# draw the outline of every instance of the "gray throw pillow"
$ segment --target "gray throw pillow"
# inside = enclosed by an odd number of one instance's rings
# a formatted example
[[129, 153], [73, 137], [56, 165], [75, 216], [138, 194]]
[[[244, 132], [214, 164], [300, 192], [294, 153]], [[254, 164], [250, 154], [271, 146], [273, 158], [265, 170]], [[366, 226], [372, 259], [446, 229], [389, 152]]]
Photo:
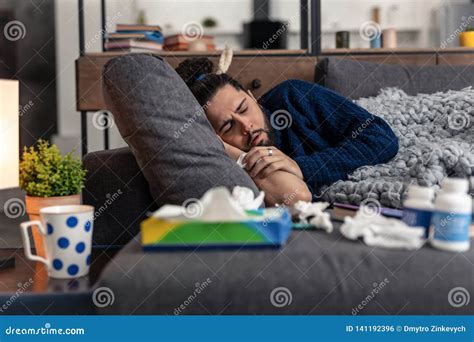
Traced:
[[380, 89], [388, 87], [396, 87], [401, 89], [409, 95], [416, 95], [420, 93], [430, 94], [441, 91], [454, 90], [460, 90], [469, 86], [474, 86], [474, 66], [461, 65], [457, 66], [443, 65], [420, 66], [416, 65], [401, 65], [381, 64], [334, 57], [321, 59], [317, 64], [315, 74], [316, 83], [331, 89], [346, 97], [353, 99], [378, 95]]
[[207, 119], [203, 110], [184, 82], [171, 66], [160, 57], [146, 54], [131, 54], [114, 58], [105, 65], [103, 75], [104, 98], [108, 108], [112, 113], [120, 133], [131, 149], [141, 170], [149, 184], [152, 197], [159, 206], [165, 203], [181, 204], [188, 199], [201, 197], [206, 190], [217, 186], [224, 186], [230, 189], [237, 185], [249, 187], [256, 193], [257, 188], [247, 173], [228, 157], [221, 142]]

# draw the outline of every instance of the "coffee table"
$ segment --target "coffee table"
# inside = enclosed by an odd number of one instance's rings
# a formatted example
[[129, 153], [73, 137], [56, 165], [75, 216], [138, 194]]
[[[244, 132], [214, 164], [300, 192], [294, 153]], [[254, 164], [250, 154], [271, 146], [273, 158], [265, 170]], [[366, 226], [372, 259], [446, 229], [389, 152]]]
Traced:
[[50, 315], [67, 314], [71, 315], [82, 314], [94, 314], [96, 307], [92, 300], [92, 291], [97, 280], [103, 269], [120, 249], [116, 247], [100, 248], [94, 247], [92, 251], [91, 269], [88, 276], [75, 279], [57, 279], [49, 278], [45, 266], [41, 263], [26, 259], [23, 248], [12, 248], [0, 249], [0, 259], [15, 258], [15, 266], [0, 269], [0, 315], [14, 315], [18, 314], [29, 315]]

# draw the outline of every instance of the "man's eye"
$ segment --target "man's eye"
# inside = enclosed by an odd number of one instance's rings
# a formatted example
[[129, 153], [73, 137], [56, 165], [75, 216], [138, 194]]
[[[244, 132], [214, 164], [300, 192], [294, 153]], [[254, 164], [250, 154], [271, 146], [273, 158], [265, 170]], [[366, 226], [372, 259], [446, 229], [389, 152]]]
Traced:
[[241, 114], [245, 113], [247, 111], [248, 107], [247, 107], [243, 109], [242, 109], [240, 113]]
[[227, 125], [226, 127], [228, 127], [225, 131], [224, 133], [228, 133], [232, 128], [233, 127], [233, 123], [231, 120]]

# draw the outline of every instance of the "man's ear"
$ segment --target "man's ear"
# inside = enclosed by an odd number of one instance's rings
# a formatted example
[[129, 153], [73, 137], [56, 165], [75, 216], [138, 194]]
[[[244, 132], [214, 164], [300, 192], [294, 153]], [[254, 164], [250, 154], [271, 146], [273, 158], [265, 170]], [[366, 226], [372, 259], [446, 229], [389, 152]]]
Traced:
[[257, 102], [257, 101], [253, 94], [250, 90], [247, 90], [247, 92], [252, 99]]

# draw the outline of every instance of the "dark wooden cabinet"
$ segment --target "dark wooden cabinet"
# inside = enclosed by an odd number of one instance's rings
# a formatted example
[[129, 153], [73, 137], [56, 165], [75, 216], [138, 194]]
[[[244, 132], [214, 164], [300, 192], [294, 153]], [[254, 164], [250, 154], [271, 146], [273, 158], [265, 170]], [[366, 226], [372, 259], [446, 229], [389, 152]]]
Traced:
[[[301, 51], [282, 51], [278, 53], [274, 52], [270, 54], [252, 52], [236, 52], [234, 59], [228, 73], [238, 80], [245, 88], [250, 90], [258, 97], [279, 83], [287, 79], [301, 79], [313, 82], [315, 69], [318, 58], [329, 56], [384, 64], [447, 65], [474, 65], [474, 50], [453, 49], [439, 50], [408, 50], [400, 49], [396, 51], [370, 50], [365, 50], [335, 50], [323, 51], [323, 55], [318, 57], [305, 54]], [[95, 111], [105, 108], [102, 95], [102, 83], [101, 76], [103, 67], [106, 62], [118, 54], [114, 53], [99, 53], [95, 54], [88, 54], [76, 60], [77, 83], [77, 111]], [[192, 55], [184, 53], [163, 53], [163, 56], [174, 69], [182, 61]], [[215, 64], [218, 60], [218, 53], [207, 55]]]
[[[282, 56], [235, 56], [228, 72], [228, 73], [239, 81], [245, 89], [249, 89], [257, 98], [276, 85], [287, 79], [301, 79], [309, 81], [314, 81], [314, 70], [317, 58], [312, 56], [296, 56], [292, 57]], [[103, 67], [112, 56], [105, 54], [98, 54], [94, 55], [87, 55], [76, 60], [77, 82], [77, 107], [78, 111], [94, 111], [106, 108], [102, 96], [102, 84], [101, 75]], [[190, 56], [164, 56], [168, 63], [175, 69], [180, 62]], [[216, 65], [218, 61], [218, 56], [211, 56], [210, 58]]]
[[451, 53], [447, 53], [445, 54], [439, 54], [438, 59], [438, 64], [441, 65], [474, 65], [474, 54], [467, 54]]

